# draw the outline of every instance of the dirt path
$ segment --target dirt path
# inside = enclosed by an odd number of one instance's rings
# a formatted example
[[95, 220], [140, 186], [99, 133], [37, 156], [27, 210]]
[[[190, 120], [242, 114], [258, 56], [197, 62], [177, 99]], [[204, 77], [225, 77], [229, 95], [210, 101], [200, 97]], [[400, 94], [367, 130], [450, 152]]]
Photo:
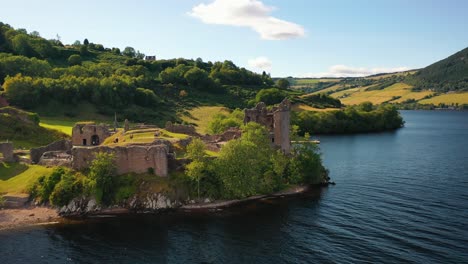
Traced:
[[57, 214], [56, 210], [50, 208], [44, 207], [29, 207], [31, 208], [11, 209], [4, 209], [0, 210], [0, 230], [19, 227], [56, 222], [61, 219]]

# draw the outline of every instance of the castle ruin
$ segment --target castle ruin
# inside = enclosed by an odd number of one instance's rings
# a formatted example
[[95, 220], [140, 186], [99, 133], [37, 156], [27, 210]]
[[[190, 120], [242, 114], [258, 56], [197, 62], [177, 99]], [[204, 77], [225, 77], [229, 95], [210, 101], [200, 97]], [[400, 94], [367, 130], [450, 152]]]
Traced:
[[278, 146], [285, 153], [290, 153], [291, 149], [290, 134], [290, 116], [291, 104], [288, 99], [284, 99], [279, 105], [274, 107], [270, 110], [267, 109], [265, 103], [261, 102], [257, 104], [253, 109], [244, 109], [244, 124], [251, 122], [255, 122], [264, 125], [269, 130], [270, 134], [270, 139], [272, 144]]
[[88, 168], [97, 153], [102, 152], [113, 154], [115, 155], [115, 164], [117, 168], [117, 174], [123, 174], [132, 172], [135, 173], [145, 173], [151, 170], [158, 176], [168, 176], [168, 158], [169, 150], [167, 146], [162, 144], [160, 145], [134, 145], [110, 147], [108, 146], [97, 146], [91, 147], [77, 146], [73, 147], [71, 153], [73, 157], [72, 168], [78, 170]]
[[108, 125], [98, 125], [94, 123], [77, 123], [72, 130], [72, 146], [96, 146], [101, 144], [105, 139], [111, 135]]

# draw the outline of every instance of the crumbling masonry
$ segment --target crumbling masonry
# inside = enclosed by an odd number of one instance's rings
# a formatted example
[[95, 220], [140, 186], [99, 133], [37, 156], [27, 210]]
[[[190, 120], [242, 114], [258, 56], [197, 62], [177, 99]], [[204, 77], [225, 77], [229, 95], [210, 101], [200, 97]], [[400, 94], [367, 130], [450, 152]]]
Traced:
[[270, 139], [272, 144], [277, 146], [282, 149], [286, 153], [290, 153], [291, 149], [290, 134], [290, 114], [291, 104], [288, 99], [284, 99], [279, 105], [274, 107], [269, 111], [266, 106], [263, 102], [258, 103], [255, 108], [249, 109], [245, 109], [244, 124], [251, 122], [256, 122], [263, 125], [267, 127], [270, 132]]

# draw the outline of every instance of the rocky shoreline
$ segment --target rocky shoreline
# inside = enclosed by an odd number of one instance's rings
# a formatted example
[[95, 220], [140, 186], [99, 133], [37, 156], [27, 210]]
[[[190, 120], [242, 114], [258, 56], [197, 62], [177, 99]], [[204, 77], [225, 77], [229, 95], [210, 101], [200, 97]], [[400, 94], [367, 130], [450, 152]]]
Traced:
[[271, 194], [253, 196], [242, 199], [211, 201], [207, 199], [202, 202], [188, 201], [179, 201], [168, 197], [159, 193], [148, 194], [143, 197], [133, 197], [123, 204], [117, 206], [103, 207], [97, 204], [95, 200], [83, 197], [74, 199], [66, 206], [56, 209], [57, 208], [34, 206], [24, 206], [20, 208], [8, 209], [4, 209], [0, 210], [0, 230], [43, 224], [51, 224], [64, 222], [70, 219], [81, 219], [124, 215], [141, 214], [153, 214], [171, 211], [186, 213], [190, 213], [194, 212], [201, 213], [206, 213], [222, 211], [226, 209], [245, 205], [262, 200], [277, 199], [296, 196], [304, 194], [313, 189], [329, 185], [327, 184], [311, 186], [309, 185], [301, 186], [295, 186], [283, 191]]

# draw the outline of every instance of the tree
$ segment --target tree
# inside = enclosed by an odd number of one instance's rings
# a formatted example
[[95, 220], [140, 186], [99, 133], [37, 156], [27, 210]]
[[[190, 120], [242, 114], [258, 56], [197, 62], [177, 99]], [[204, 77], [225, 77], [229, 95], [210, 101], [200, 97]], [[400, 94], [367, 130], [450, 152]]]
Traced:
[[86, 45], [82, 45], [81, 47], [80, 45], [80, 52], [81, 56], [87, 56], [89, 54], [88, 47]]
[[136, 59], [140, 59], [141, 60], [145, 58], [145, 54], [144, 53], [140, 53], [140, 51], [137, 51], [135, 55], [135, 56]]
[[107, 205], [112, 202], [115, 186], [115, 177], [117, 173], [117, 169], [115, 163], [115, 155], [103, 152], [96, 153], [95, 159], [91, 163], [89, 175], [90, 179], [94, 181], [97, 195], [97, 200], [102, 202]]
[[7, 77], [4, 82], [3, 87], [5, 89], [5, 93], [8, 99], [13, 105], [17, 105], [26, 108], [31, 108], [37, 105], [39, 102], [40, 97], [39, 90], [34, 87], [34, 81], [31, 77], [27, 76], [24, 77], [20, 74], [13, 77]]
[[197, 182], [197, 188], [198, 198], [200, 198], [200, 181], [203, 176], [203, 173], [207, 166], [206, 153], [206, 147], [202, 140], [198, 138], [194, 138], [191, 143], [187, 147], [187, 157], [193, 161], [187, 165], [186, 170], [186, 175]]
[[278, 88], [285, 89], [289, 88], [290, 84], [288, 80], [284, 78], [279, 79], [276, 83], [276, 85]]
[[68, 59], [68, 62], [70, 66], [79, 65], [81, 65], [82, 59], [81, 61], [81, 56], [76, 54], [73, 54], [75, 55], [71, 55]]
[[184, 74], [184, 77], [189, 85], [197, 89], [203, 89], [205, 85], [206, 86], [209, 85], [209, 80], [208, 73], [205, 71], [197, 67], [193, 67]]
[[83, 45], [88, 46], [89, 44], [89, 42], [87, 38], [85, 38], [83, 42]]
[[281, 175], [271, 175], [275, 173], [272, 166], [272, 157], [276, 151], [270, 147], [268, 132], [265, 127], [259, 124], [251, 122], [245, 126], [241, 138], [229, 141], [221, 150], [218, 157], [214, 162], [214, 171], [223, 184], [225, 190], [224, 194], [226, 198], [243, 198], [249, 196], [267, 192], [278, 188], [274, 184], [281, 181], [274, 180], [268, 180]]
[[136, 52], [134, 48], [132, 47], [125, 47], [125, 48], [122, 53], [125, 56], [133, 58], [136, 56]]
[[32, 31], [30, 34], [31, 36], [36, 37], [40, 37], [40, 33], [37, 31]]
[[283, 91], [276, 88], [272, 88], [268, 89], [263, 89], [259, 91], [256, 95], [255, 100], [257, 102], [263, 102], [268, 105], [271, 105], [279, 103], [285, 98], [287, 94]]

